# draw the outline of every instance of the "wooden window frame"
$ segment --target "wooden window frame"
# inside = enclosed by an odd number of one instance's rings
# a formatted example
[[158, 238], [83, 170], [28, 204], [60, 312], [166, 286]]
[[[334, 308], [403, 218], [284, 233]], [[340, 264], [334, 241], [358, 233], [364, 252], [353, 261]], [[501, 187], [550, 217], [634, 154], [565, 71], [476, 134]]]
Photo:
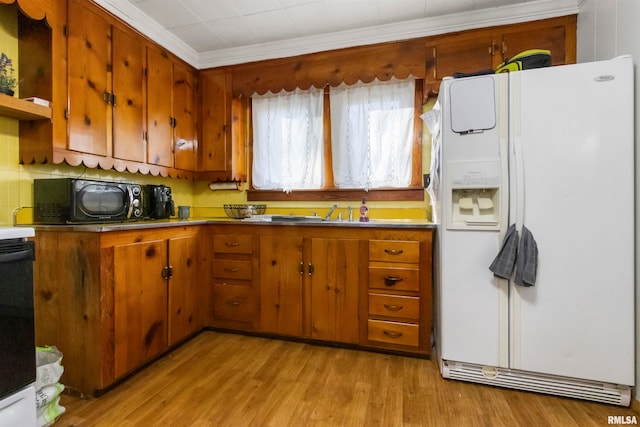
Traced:
[[[325, 183], [322, 189], [307, 190], [294, 190], [288, 193], [281, 190], [259, 190], [253, 188], [252, 175], [251, 173], [247, 193], [247, 201], [342, 201], [359, 200], [363, 198], [374, 201], [425, 201], [425, 196], [422, 181], [422, 121], [420, 117], [422, 113], [423, 93], [424, 83], [423, 79], [416, 79], [414, 102], [414, 122], [412, 152], [412, 176], [410, 186], [402, 188], [380, 188], [367, 190], [361, 189], [341, 189], [334, 186], [332, 166], [331, 147], [331, 130], [329, 92], [329, 86], [325, 87], [324, 92], [323, 123], [324, 143], [324, 169]], [[253, 162], [253, 136], [251, 102], [249, 102], [249, 167], [252, 168]]]

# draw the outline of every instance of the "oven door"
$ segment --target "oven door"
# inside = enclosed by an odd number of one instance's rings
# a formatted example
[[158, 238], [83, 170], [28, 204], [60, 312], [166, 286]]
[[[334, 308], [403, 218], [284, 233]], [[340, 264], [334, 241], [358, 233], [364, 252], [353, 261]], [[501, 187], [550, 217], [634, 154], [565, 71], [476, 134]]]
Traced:
[[36, 381], [36, 367], [34, 321], [33, 274], [34, 246], [33, 242], [21, 239], [0, 240], [0, 399]]

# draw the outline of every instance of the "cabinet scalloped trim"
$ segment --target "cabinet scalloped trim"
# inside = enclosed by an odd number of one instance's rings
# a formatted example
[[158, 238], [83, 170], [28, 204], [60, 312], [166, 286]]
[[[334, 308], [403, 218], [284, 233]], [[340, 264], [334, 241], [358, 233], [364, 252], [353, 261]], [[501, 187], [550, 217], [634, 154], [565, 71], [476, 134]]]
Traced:
[[50, 20], [52, 15], [51, 0], [0, 0], [0, 3], [5, 4], [10, 4], [17, 3], [21, 11], [27, 16], [32, 19], [37, 20], [41, 20], [46, 18], [51, 26]]

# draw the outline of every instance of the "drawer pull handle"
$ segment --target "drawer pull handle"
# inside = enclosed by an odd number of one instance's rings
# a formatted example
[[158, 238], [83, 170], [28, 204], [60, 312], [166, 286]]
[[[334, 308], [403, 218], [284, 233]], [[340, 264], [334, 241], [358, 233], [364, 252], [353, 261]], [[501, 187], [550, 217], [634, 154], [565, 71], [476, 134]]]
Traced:
[[396, 305], [384, 304], [384, 306], [387, 310], [392, 311], [399, 311], [403, 309], [403, 306], [401, 305]]
[[395, 331], [385, 330], [383, 331], [384, 335], [385, 335], [391, 338], [399, 338], [403, 336], [403, 333]]
[[388, 286], [393, 286], [397, 283], [403, 280], [403, 278], [402, 277], [386, 276], [384, 277], [385, 285]]
[[224, 271], [232, 273], [238, 272], [240, 270], [237, 268], [225, 268]]
[[240, 245], [240, 243], [238, 242], [225, 242], [225, 245], [228, 247], [236, 247]]
[[226, 303], [227, 305], [236, 306], [240, 305], [240, 302], [236, 301], [227, 301]]
[[398, 249], [384, 249], [384, 252], [390, 255], [400, 255], [404, 252], [403, 251], [402, 249], [396, 250]]

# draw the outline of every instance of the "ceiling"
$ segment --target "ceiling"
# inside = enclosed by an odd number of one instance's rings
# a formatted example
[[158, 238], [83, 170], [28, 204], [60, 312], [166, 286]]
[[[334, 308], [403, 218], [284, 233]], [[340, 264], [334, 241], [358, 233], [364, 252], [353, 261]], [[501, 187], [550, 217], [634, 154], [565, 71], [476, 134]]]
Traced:
[[435, 34], [456, 26], [461, 28], [487, 26], [493, 18], [499, 24], [511, 20], [532, 20], [576, 12], [578, 0], [126, 0], [94, 0], [194, 65], [200, 68], [311, 52], [355, 45]]

